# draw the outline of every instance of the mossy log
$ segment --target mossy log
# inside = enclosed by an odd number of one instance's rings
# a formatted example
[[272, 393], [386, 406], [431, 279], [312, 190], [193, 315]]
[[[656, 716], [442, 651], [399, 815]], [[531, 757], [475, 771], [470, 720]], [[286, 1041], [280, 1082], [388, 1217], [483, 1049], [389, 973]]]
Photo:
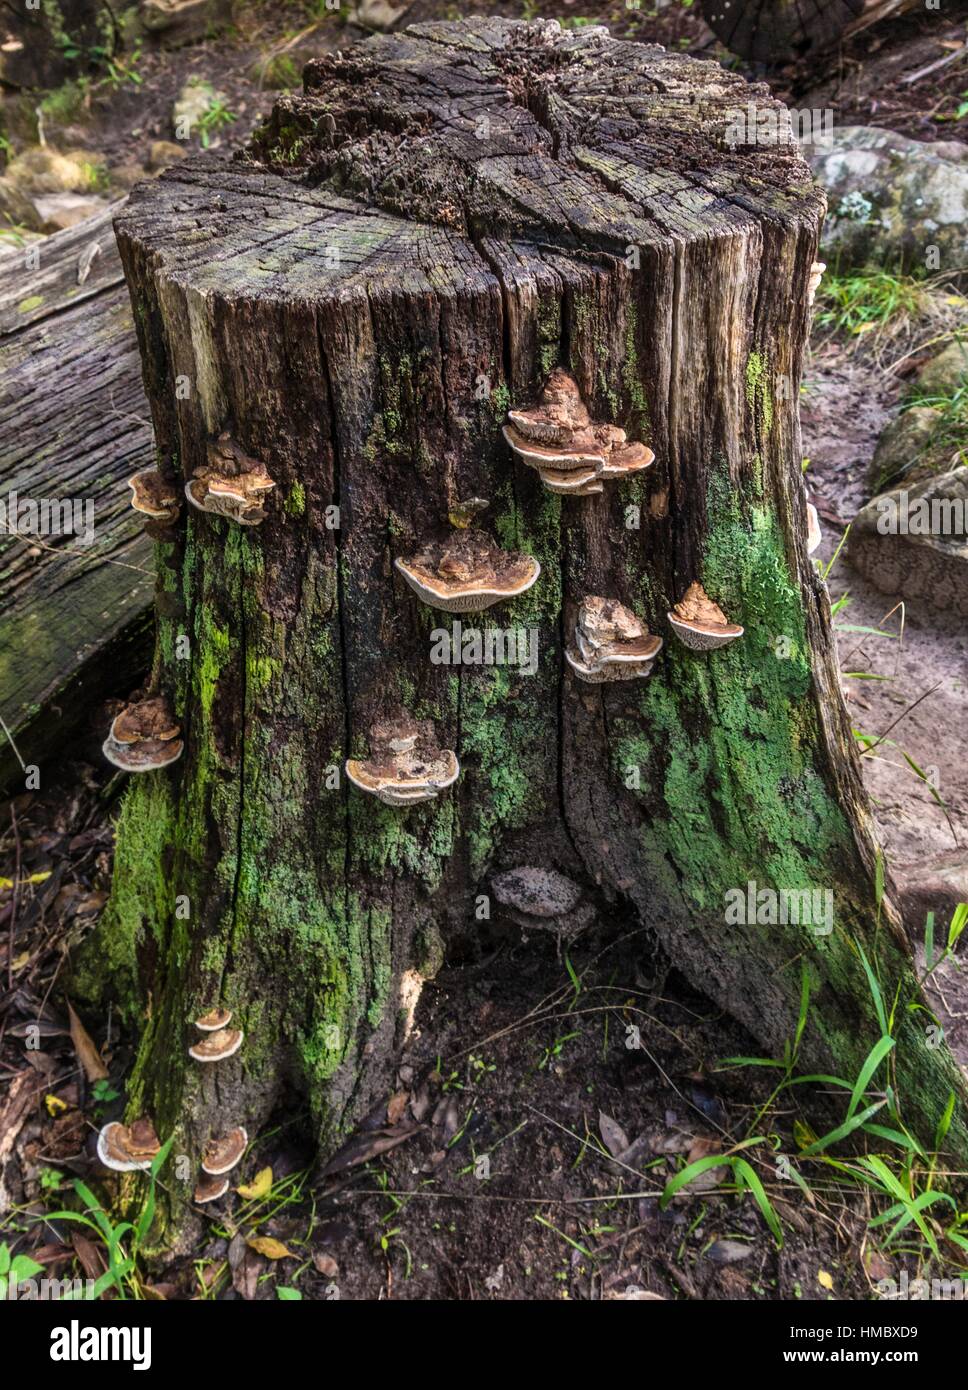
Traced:
[[[385, 1091], [401, 1022], [401, 991], [436, 969], [450, 934], [472, 930], [493, 873], [523, 864], [554, 867], [652, 929], [687, 977], [775, 1052], [795, 1031], [804, 968], [813, 988], [803, 1065], [854, 1077], [880, 1033], [857, 946], [862, 943], [900, 1017], [895, 1075], [905, 1118], [929, 1139], [959, 1076], [945, 1048], [930, 1049], [910, 1005], [919, 998], [907, 944], [887, 896], [877, 912], [873, 828], [839, 686], [826, 589], [807, 555], [797, 398], [823, 200], [794, 146], [728, 150], [728, 110], [773, 98], [714, 65], [585, 29], [481, 20], [414, 26], [309, 64], [303, 95], [285, 95], [243, 159], [191, 158], [133, 194], [117, 223], [163, 470], [180, 489], [226, 434], [276, 482], [261, 525], [245, 526], [189, 508], [158, 552], [161, 593], [155, 687], [172, 701], [186, 745], [178, 763], [132, 780], [119, 826], [114, 895], [97, 944], [132, 1021], [143, 1025], [129, 1103], [196, 1157], [213, 1127], [244, 1122], [253, 1134], [283, 1098], [302, 1097], [323, 1152]], [[447, 527], [469, 498], [489, 500], [475, 524], [505, 547], [540, 559], [541, 577], [525, 594], [463, 623], [537, 631], [538, 670], [433, 663], [430, 634], [453, 620], [421, 603], [393, 565]], [[571, 372], [594, 418], [620, 425], [655, 451], [653, 467], [592, 497], [556, 497], [511, 454], [500, 432], [509, 404], [530, 404], [554, 365]], [[432, 727], [463, 768], [458, 783], [426, 805], [388, 807], [333, 772], [366, 751], [369, 726], [402, 706]], [[619, 599], [666, 639], [648, 678], [593, 686], [575, 678], [562, 651], [586, 595]], [[729, 922], [725, 895], [750, 883], [774, 890], [831, 890], [833, 929]], [[692, 652], [674, 638], [665, 614], [696, 579], [746, 634], [715, 652]], [[195, 1016], [218, 1003], [233, 1009], [246, 1040], [215, 1072], [188, 1059]], [[960, 1110], [949, 1142], [966, 1144]]]

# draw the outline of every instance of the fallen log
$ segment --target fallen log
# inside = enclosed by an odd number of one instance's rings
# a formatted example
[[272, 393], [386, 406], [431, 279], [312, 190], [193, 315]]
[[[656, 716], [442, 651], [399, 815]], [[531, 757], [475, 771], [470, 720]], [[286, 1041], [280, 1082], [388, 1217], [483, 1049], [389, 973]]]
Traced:
[[0, 571], [0, 716], [14, 742], [0, 732], [0, 787], [12, 793], [28, 786], [26, 768], [38, 768], [41, 780], [56, 769], [55, 755], [70, 740], [95, 701], [108, 692], [125, 693], [151, 659], [146, 615], [153, 595], [150, 545], [128, 503], [125, 477], [151, 463], [154, 451], [130, 309], [111, 221], [118, 204], [92, 220], [0, 257]]

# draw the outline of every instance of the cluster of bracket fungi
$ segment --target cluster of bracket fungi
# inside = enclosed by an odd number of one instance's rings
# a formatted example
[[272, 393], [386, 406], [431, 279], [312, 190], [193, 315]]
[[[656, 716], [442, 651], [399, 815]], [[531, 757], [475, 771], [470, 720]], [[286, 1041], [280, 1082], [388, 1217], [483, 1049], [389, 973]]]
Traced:
[[[162, 1147], [151, 1118], [142, 1117], [127, 1125], [114, 1121], [104, 1126], [98, 1135], [97, 1152], [102, 1165], [117, 1172], [148, 1171]], [[194, 1200], [198, 1205], [216, 1201], [226, 1194], [230, 1185], [228, 1175], [241, 1160], [248, 1145], [247, 1131], [241, 1124], [221, 1135], [211, 1137], [202, 1156], [200, 1178], [194, 1190]], [[212, 1064], [232, 1056], [240, 1049], [244, 1038], [242, 1030], [228, 1028], [233, 1014], [229, 1010], [217, 1006], [195, 1020], [195, 1026], [203, 1035], [202, 1040], [189, 1048], [189, 1056], [198, 1063]]]
[[573, 644], [565, 645], [566, 660], [578, 678], [589, 683], [598, 683], [647, 677], [663, 643], [662, 639], [651, 634], [645, 624], [629, 609], [617, 601], [589, 595], [580, 606], [573, 636]]

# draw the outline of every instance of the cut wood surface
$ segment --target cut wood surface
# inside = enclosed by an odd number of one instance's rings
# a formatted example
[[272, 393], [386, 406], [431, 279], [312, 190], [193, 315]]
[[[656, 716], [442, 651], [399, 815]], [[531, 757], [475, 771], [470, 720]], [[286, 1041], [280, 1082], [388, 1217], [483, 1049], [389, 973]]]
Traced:
[[[111, 219], [118, 205], [98, 217], [0, 258], [0, 496], [6, 520], [0, 534], [0, 716], [13, 736], [23, 763], [39, 765], [41, 780], [56, 771], [57, 756], [99, 695], [135, 683], [150, 659], [145, 618], [154, 590], [150, 543], [130, 507], [125, 478], [152, 462], [154, 450], [127, 290], [124, 285]], [[48, 499], [81, 503], [83, 518], [93, 517], [93, 544], [76, 535], [12, 536], [7, 511], [13, 491], [22, 501]], [[6, 738], [0, 736], [0, 787], [23, 790], [21, 764]], [[27, 258], [31, 251], [40, 257], [36, 266]]]
[[[165, 480], [176, 497], [225, 457], [274, 482], [261, 524], [247, 526], [188, 507], [160, 549], [157, 684], [181, 728], [181, 760], [133, 779], [120, 824], [113, 901], [72, 987], [90, 993], [103, 958], [125, 1015], [143, 1031], [128, 1098], [186, 1153], [199, 1154], [217, 1125], [259, 1126], [301, 1097], [323, 1153], [385, 1092], [401, 1027], [451, 937], [475, 934], [494, 873], [534, 867], [568, 877], [602, 914], [654, 934], [690, 980], [777, 1054], [795, 1033], [805, 971], [813, 1001], [800, 1050], [807, 1069], [856, 1076], [880, 1032], [858, 945], [864, 945], [903, 1021], [895, 1075], [913, 1126], [930, 1137], [959, 1078], [947, 1050], [928, 1048], [907, 1005], [919, 997], [908, 946], [888, 899], [876, 905], [873, 825], [838, 678], [826, 589], [808, 555], [797, 400], [824, 198], [794, 145], [729, 149], [728, 123], [749, 100], [785, 115], [769, 92], [709, 63], [610, 37], [604, 29], [478, 19], [414, 26], [309, 64], [303, 94], [283, 96], [244, 158], [193, 157], [134, 193], [117, 220]], [[539, 579], [504, 606], [461, 617], [465, 626], [535, 634], [538, 669], [434, 661], [431, 646], [454, 617], [424, 606], [395, 563], [464, 530], [469, 514], [485, 538], [541, 561]], [[502, 430], [509, 407], [531, 407], [554, 366], [572, 376], [594, 421], [621, 427], [655, 453], [654, 465], [586, 497], [557, 496], [509, 449]], [[439, 767], [458, 755], [461, 776], [432, 801], [390, 805], [331, 772], [372, 752], [371, 728], [403, 707], [432, 731]], [[563, 651], [589, 596], [620, 601], [665, 640], [636, 680], [587, 684]], [[666, 615], [696, 581], [730, 624], [728, 645], [700, 652], [680, 641]], [[832, 919], [774, 921], [725, 911], [729, 893], [829, 892]], [[212, 1076], [189, 1057], [193, 1018], [221, 1003], [245, 1038]], [[168, 1196], [182, 1212], [191, 1190], [174, 1182]], [[967, 1146], [960, 1110], [950, 1143]]]

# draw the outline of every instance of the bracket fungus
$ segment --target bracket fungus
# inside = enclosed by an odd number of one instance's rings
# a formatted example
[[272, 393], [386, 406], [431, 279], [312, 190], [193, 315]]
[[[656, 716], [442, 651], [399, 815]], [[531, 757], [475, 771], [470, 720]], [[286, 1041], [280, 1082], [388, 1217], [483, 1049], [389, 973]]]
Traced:
[[668, 616], [674, 631], [684, 645], [693, 650], [704, 651], [716, 649], [743, 635], [744, 627], [731, 623], [716, 603], [710, 599], [701, 584], [693, 582]]
[[154, 696], [126, 705], [113, 721], [108, 736], [103, 745], [104, 756], [114, 765], [128, 772], [147, 772], [168, 766], [179, 758], [184, 746], [180, 736], [180, 727], [176, 721], [164, 696]]
[[822, 542], [822, 534], [817, 507], [812, 503], [808, 502], [806, 506], [807, 514], [807, 554], [811, 555], [818, 549]]
[[248, 1144], [248, 1135], [244, 1127], [238, 1126], [220, 1139], [212, 1139], [205, 1149], [201, 1165], [204, 1173], [213, 1177], [222, 1177], [233, 1169], [241, 1160]]
[[231, 1183], [227, 1177], [212, 1176], [206, 1173], [199, 1179], [194, 1191], [194, 1202], [200, 1205], [216, 1201], [225, 1196], [229, 1189]]
[[252, 526], [260, 524], [266, 517], [263, 503], [275, 484], [262, 463], [246, 455], [226, 431], [215, 441], [209, 443], [206, 464], [195, 469], [193, 476], [185, 485], [185, 494], [192, 506], [201, 511], [224, 517], [241, 525]]
[[146, 1171], [162, 1147], [152, 1121], [144, 1117], [135, 1121], [129, 1126], [116, 1122], [109, 1123], [102, 1128], [98, 1136], [97, 1145], [98, 1158], [104, 1166], [117, 1172]]
[[437, 745], [432, 721], [417, 723], [405, 716], [399, 719], [377, 722], [370, 730], [370, 756], [364, 760], [348, 759], [345, 766], [347, 775], [352, 784], [362, 791], [376, 796], [386, 805], [405, 806], [435, 799], [440, 791], [452, 785], [459, 777], [460, 767], [456, 754], [451, 750], [441, 750]]
[[450, 612], [476, 612], [526, 592], [538, 579], [541, 569], [539, 562], [531, 556], [502, 550], [481, 533], [458, 531], [443, 539], [429, 543], [417, 554], [407, 559], [399, 558], [394, 562], [407, 583], [421, 599], [431, 607]]
[[194, 1021], [195, 1027], [201, 1031], [206, 1033], [218, 1031], [226, 1028], [232, 1017], [232, 1011], [221, 1007], [214, 1007]]
[[808, 307], [813, 305], [824, 273], [827, 267], [825, 262], [819, 261], [814, 261], [809, 272], [807, 291], [808, 295]]
[[528, 466], [537, 470], [543, 483], [550, 491], [565, 495], [587, 496], [603, 492], [602, 480], [621, 478], [646, 468], [654, 461], [654, 453], [644, 444], [628, 441], [625, 431], [618, 427], [592, 421], [584, 404], [577, 383], [559, 366], [553, 370], [545, 383], [537, 405], [529, 409], [509, 411], [503, 435], [515, 454]]
[[181, 509], [180, 498], [176, 486], [165, 480], [158, 468], [152, 467], [139, 472], [126, 479], [132, 492], [131, 507], [146, 517], [149, 530], [162, 530], [172, 525], [178, 520]]
[[242, 1030], [224, 1028], [217, 1031], [207, 1033], [200, 1041], [189, 1048], [189, 1056], [200, 1063], [212, 1063], [227, 1059], [236, 1053], [241, 1046], [244, 1036]]
[[574, 646], [566, 646], [565, 656], [572, 669], [580, 679], [590, 683], [599, 683], [643, 678], [650, 675], [655, 658], [663, 645], [663, 639], [650, 633], [647, 626], [629, 609], [617, 601], [588, 595], [580, 606], [574, 632]]

